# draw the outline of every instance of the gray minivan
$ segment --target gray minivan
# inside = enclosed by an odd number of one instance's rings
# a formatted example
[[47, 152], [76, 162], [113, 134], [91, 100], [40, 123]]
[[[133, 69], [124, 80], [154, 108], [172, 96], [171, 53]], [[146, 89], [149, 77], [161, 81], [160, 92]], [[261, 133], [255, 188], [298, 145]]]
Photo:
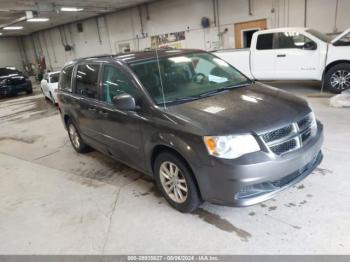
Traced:
[[192, 212], [204, 201], [233, 206], [248, 206], [267, 200], [279, 192], [293, 185], [309, 175], [322, 160], [323, 127], [314, 114], [306, 101], [291, 94], [248, 79], [229, 64], [212, 54], [200, 50], [178, 49], [148, 51], [116, 55], [93, 57], [75, 60], [65, 65], [60, 76], [58, 98], [61, 115], [73, 147], [78, 152], [85, 152], [90, 146], [113, 158], [154, 178], [159, 189], [170, 204], [175, 208], [183, 212]]

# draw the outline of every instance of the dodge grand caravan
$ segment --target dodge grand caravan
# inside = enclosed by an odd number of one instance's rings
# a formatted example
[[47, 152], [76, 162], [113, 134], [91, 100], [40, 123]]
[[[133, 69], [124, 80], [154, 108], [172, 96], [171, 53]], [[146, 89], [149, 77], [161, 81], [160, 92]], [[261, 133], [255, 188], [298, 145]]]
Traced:
[[83, 152], [91, 147], [154, 178], [159, 189], [170, 204], [175, 208], [183, 212], [192, 212], [204, 201], [233, 206], [246, 206], [255, 204], [273, 197], [277, 193], [295, 184], [310, 174], [322, 160], [323, 126], [316, 118], [307, 102], [291, 94], [250, 80], [226, 62], [211, 54], [200, 50], [159, 50], [107, 56], [92, 57], [76, 60], [66, 64], [60, 75], [58, 98], [61, 115], [72, 145], [77, 152]]

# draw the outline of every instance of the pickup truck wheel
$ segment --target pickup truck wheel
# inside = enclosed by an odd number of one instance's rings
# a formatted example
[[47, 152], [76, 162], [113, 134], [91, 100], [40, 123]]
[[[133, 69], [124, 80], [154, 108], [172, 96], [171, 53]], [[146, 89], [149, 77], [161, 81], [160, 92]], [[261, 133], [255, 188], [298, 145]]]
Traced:
[[186, 213], [194, 211], [203, 202], [200, 196], [195, 182], [194, 181], [192, 173], [185, 162], [173, 153], [167, 152], [163, 152], [158, 155], [155, 161], [154, 165], [154, 169], [156, 182], [158, 187], [161, 192], [170, 205], [181, 212]]
[[87, 144], [84, 143], [76, 127], [72, 122], [71, 120], [68, 120], [67, 124], [68, 134], [72, 145], [75, 150], [79, 153], [83, 153], [87, 152], [88, 148]]
[[327, 89], [333, 93], [337, 93], [338, 94], [345, 90], [350, 88], [350, 64], [342, 63], [344, 64], [339, 64], [332, 67], [327, 71], [325, 78], [325, 84]]

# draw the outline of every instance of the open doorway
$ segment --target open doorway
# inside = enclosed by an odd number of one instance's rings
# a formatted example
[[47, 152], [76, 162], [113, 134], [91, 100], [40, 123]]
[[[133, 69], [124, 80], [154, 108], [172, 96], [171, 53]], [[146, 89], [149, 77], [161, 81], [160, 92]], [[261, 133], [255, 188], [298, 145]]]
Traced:
[[265, 29], [267, 28], [267, 24], [266, 19], [260, 19], [262, 20], [257, 20], [245, 22], [243, 22], [235, 24], [234, 28], [235, 32], [235, 48], [249, 48], [251, 43], [252, 36], [256, 31]]
[[242, 30], [242, 48], [250, 48], [252, 37], [254, 33], [260, 30], [260, 28], [256, 29], [252, 29]]

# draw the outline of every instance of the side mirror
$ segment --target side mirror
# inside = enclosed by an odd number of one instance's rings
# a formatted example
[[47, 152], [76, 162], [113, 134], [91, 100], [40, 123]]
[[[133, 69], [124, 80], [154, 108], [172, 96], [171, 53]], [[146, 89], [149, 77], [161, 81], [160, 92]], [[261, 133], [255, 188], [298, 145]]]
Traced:
[[113, 103], [117, 109], [127, 111], [132, 111], [136, 109], [136, 105], [135, 100], [132, 96], [126, 93], [125, 93], [113, 97]]
[[316, 50], [317, 48], [317, 44], [313, 42], [307, 42], [306, 44], [305, 42], [304, 49], [305, 50]]

